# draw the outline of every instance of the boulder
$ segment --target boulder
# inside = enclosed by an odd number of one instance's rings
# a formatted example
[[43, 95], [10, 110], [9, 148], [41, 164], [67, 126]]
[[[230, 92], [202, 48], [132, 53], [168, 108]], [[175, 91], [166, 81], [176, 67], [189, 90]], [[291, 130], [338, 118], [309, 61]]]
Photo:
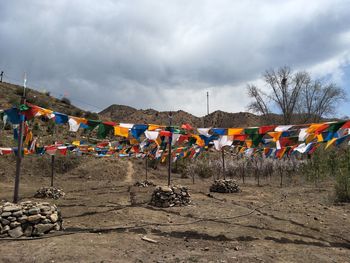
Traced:
[[13, 238], [18, 238], [22, 236], [23, 234], [23, 232], [21, 226], [19, 226], [13, 229], [9, 230], [8, 231], [8, 235]]

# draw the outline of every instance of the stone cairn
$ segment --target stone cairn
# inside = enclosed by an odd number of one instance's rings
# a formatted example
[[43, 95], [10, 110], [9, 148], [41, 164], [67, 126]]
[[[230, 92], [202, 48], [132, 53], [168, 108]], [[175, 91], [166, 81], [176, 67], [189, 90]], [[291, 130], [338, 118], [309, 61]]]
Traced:
[[65, 196], [65, 194], [62, 190], [55, 187], [42, 187], [35, 193], [34, 197], [37, 198], [45, 198], [58, 199]]
[[17, 204], [7, 202], [0, 206], [0, 238], [10, 237], [13, 238], [18, 238], [22, 236], [29, 237], [34, 237], [41, 236], [50, 232], [51, 231], [57, 231], [62, 230], [62, 218], [60, 212], [56, 206], [45, 202], [39, 203], [28, 201]]
[[139, 187], [148, 187], [157, 186], [151, 181], [146, 180], [144, 181], [137, 181], [134, 185], [134, 186]]
[[165, 186], [157, 186], [154, 191], [152, 195], [152, 198], [150, 204], [157, 207], [163, 207], [184, 206], [188, 205], [191, 201], [190, 199], [190, 195], [187, 188], [186, 187], [176, 186], [171, 187]]
[[213, 184], [210, 187], [210, 192], [227, 193], [237, 193], [241, 191], [236, 181], [231, 179], [218, 179], [220, 180], [215, 180]]

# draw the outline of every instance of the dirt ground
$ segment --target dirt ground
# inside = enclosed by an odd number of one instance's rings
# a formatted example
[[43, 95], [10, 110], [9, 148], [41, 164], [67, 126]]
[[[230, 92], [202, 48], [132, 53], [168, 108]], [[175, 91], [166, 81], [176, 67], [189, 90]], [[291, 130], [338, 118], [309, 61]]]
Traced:
[[[266, 181], [262, 187], [256, 186], [253, 180], [243, 185], [240, 181], [242, 192], [235, 194], [217, 194], [207, 195], [212, 179], [203, 180], [197, 179], [194, 185], [189, 178], [181, 179], [180, 175], [174, 174], [173, 183], [189, 187], [192, 199], [192, 205], [185, 207], [175, 207], [163, 209], [151, 207], [147, 203], [151, 196], [152, 188], [139, 188], [131, 186], [135, 181], [144, 179], [143, 163], [139, 161], [108, 159], [84, 158], [81, 164], [71, 168], [68, 172], [55, 175], [55, 185], [67, 192], [64, 199], [49, 201], [60, 206], [64, 220], [65, 231], [50, 234], [40, 239], [18, 241], [0, 240], [0, 262], [350, 262], [350, 204], [336, 205], [331, 201], [333, 187], [329, 182], [317, 188], [312, 185], [296, 184], [280, 188], [276, 177], [276, 183]], [[20, 191], [22, 200], [35, 200], [31, 197], [40, 186], [49, 186], [50, 178], [39, 170], [33, 170], [36, 166], [30, 160], [26, 160], [21, 181]], [[13, 189], [14, 163], [9, 159], [6, 165], [2, 165], [0, 173], [0, 200], [12, 200]], [[166, 171], [163, 167], [158, 170], [149, 170], [149, 178], [158, 185], [167, 183]], [[142, 240], [143, 236], [156, 241], [155, 243]]]

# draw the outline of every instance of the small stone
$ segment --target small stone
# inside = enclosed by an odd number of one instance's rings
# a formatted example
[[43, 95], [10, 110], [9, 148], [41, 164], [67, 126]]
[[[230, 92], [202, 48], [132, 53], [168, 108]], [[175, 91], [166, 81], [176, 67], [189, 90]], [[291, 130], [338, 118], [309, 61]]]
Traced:
[[29, 209], [28, 213], [30, 214], [28, 215], [36, 215], [40, 213], [40, 209], [35, 207], [36, 208], [33, 208]]
[[205, 251], [209, 251], [209, 247], [205, 247], [204, 250]]
[[11, 222], [10, 224], [10, 228], [15, 228], [21, 225], [22, 224], [16, 221], [15, 222]]
[[56, 223], [58, 221], [58, 217], [57, 213], [52, 213], [54, 214], [51, 214], [50, 218], [48, 219], [50, 219], [52, 223]]
[[30, 225], [25, 229], [24, 234], [27, 238], [28, 237], [32, 236], [33, 228], [34, 227]]
[[11, 214], [15, 217], [20, 217], [24, 214], [23, 213], [20, 209], [19, 211], [14, 212]]
[[27, 222], [28, 217], [24, 215], [23, 216], [18, 218], [17, 221], [21, 223], [23, 223]]
[[10, 212], [3, 212], [1, 215], [1, 217], [8, 217], [12, 215], [12, 213]]
[[29, 216], [27, 219], [28, 222], [35, 222], [35, 221], [39, 222], [41, 219], [42, 218], [41, 215], [31, 215], [33, 216]]
[[55, 223], [54, 226], [54, 230], [58, 231], [61, 230], [61, 226], [57, 223]]
[[17, 238], [22, 236], [23, 234], [23, 232], [21, 226], [19, 226], [15, 228], [8, 231], [9, 236], [13, 238]]
[[16, 217], [13, 217], [11, 216], [7, 218], [10, 222], [16, 221]]
[[40, 221], [42, 222], [40, 223], [45, 224], [51, 224], [51, 220], [49, 219], [44, 219]]
[[3, 217], [0, 221], [2, 225], [9, 225], [10, 223], [10, 221], [4, 218]]
[[4, 206], [3, 208], [3, 212], [13, 212], [21, 210], [21, 207], [12, 205], [8, 206]]
[[48, 232], [54, 228], [54, 224], [37, 224], [34, 229], [33, 234], [36, 235], [40, 235], [44, 234]]

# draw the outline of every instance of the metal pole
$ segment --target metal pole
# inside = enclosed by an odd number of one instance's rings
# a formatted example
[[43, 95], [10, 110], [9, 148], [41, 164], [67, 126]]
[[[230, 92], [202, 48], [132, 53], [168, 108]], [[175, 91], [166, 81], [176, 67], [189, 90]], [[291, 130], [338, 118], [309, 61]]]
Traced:
[[169, 128], [171, 133], [168, 140], [168, 185], [170, 188], [171, 180], [171, 160], [172, 140], [172, 128], [171, 130], [172, 122], [172, 114], [173, 113], [169, 112]]
[[209, 115], [209, 92], [207, 92], [207, 115]]
[[[16, 161], [16, 172], [14, 189], [14, 193], [13, 202], [17, 203], [19, 199], [19, 190], [20, 176], [22, 157], [23, 140], [24, 122], [24, 118], [23, 120], [24, 115], [20, 115], [19, 133], [18, 138], [17, 156]], [[23, 95], [21, 99], [21, 104], [25, 104], [26, 102], [26, 73], [24, 77]]]
[[51, 157], [51, 187], [55, 186], [54, 185], [54, 167], [55, 157], [53, 154]]
[[224, 148], [222, 148], [222, 161], [223, 175], [224, 181], [226, 179], [225, 172], [225, 159], [224, 152]]

